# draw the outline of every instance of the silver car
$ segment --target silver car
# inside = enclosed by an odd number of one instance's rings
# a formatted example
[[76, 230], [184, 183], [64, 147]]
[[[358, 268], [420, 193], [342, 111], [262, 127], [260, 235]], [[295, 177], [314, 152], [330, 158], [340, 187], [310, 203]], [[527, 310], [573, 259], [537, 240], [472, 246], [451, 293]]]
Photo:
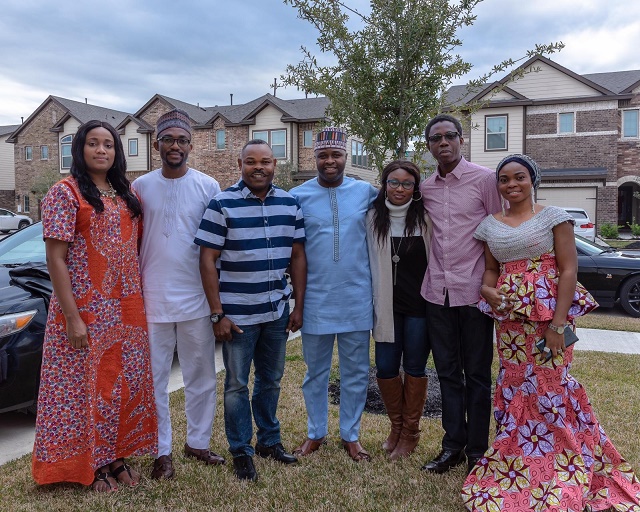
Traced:
[[21, 229], [31, 224], [32, 222], [30, 218], [24, 215], [16, 214], [8, 210], [0, 208], [0, 231], [6, 233], [12, 230], [16, 230]]

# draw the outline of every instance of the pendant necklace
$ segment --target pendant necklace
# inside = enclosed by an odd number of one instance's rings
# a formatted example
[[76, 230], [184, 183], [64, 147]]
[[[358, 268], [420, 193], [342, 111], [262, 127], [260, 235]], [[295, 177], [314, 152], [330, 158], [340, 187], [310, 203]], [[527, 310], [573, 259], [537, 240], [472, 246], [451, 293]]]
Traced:
[[397, 267], [398, 263], [400, 260], [398, 253], [400, 249], [403, 239], [403, 235], [400, 239], [397, 250], [396, 251], [395, 245], [393, 239], [393, 237], [390, 237], [392, 246], [393, 254], [392, 258], [391, 259], [394, 264], [394, 274], [393, 283], [394, 287], [396, 285], [397, 275]]
[[109, 189], [105, 190], [98, 188], [101, 197], [104, 197], [112, 199], [115, 204], [117, 194], [111, 183], [107, 181], [108, 185], [109, 185]]

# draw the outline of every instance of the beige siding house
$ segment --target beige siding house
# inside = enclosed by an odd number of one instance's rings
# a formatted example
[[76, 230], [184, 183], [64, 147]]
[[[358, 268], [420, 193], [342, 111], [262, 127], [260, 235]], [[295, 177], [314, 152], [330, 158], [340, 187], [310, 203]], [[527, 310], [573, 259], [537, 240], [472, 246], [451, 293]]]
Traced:
[[535, 159], [543, 170], [543, 180], [536, 196], [539, 203], [585, 208], [598, 225], [605, 223], [624, 225], [631, 222], [640, 223], [640, 201], [635, 195], [640, 189], [640, 70], [579, 75], [544, 57], [533, 57], [521, 66], [524, 75], [516, 81], [503, 80], [489, 85], [479, 92], [468, 92], [464, 86], [453, 87], [448, 91], [449, 109], [460, 112], [464, 128], [465, 158], [493, 169], [503, 157], [515, 153], [526, 153]]

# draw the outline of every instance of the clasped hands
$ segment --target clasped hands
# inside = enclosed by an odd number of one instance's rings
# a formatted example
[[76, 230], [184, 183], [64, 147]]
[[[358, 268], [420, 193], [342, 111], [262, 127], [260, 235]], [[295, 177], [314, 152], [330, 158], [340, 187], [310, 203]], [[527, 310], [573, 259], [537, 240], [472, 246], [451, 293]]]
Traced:
[[504, 292], [486, 285], [482, 285], [480, 292], [482, 296], [493, 309], [501, 314], [508, 313], [513, 307], [513, 305], [516, 300], [507, 296]]

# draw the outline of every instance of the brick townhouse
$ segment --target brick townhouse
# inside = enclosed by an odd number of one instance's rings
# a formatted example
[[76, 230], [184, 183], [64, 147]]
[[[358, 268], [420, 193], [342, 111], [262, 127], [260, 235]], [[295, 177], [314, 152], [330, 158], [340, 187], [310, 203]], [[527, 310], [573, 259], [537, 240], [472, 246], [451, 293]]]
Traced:
[[[598, 225], [608, 223], [624, 225], [634, 221], [640, 224], [640, 200], [633, 195], [640, 191], [640, 70], [579, 75], [545, 57], [535, 56], [519, 67], [526, 72], [522, 78], [505, 84], [507, 79], [488, 85], [480, 91], [470, 92], [463, 86], [454, 86], [447, 92], [451, 107], [462, 113], [465, 158], [493, 169], [504, 156], [514, 153], [526, 153], [536, 160], [542, 168], [543, 180], [537, 194], [537, 201], [544, 204], [585, 208]], [[482, 108], [471, 113], [465, 107], [478, 103]], [[506, 86], [497, 93], [496, 85]]]
[[[289, 161], [298, 169], [297, 180], [316, 176], [312, 142], [318, 130], [325, 123], [328, 101], [325, 97], [285, 100], [266, 94], [245, 104], [203, 107], [156, 94], [135, 113], [127, 113], [50, 95], [24, 122], [13, 130], [7, 141], [12, 144], [15, 163], [15, 193], [0, 194], [0, 206], [23, 212], [37, 220], [39, 216], [39, 203], [47, 185], [68, 174], [71, 163], [70, 149], [73, 136], [81, 124], [92, 119], [108, 120], [117, 130], [124, 146], [130, 180], [160, 166], [159, 153], [153, 149], [156, 120], [164, 113], [174, 108], [181, 108], [189, 114], [193, 129], [192, 139], [193, 149], [188, 160], [191, 166], [215, 177], [224, 189], [239, 179], [237, 160], [241, 148], [250, 138], [260, 138], [269, 141], [279, 162]], [[377, 179], [377, 172], [367, 165], [366, 155], [360, 141], [352, 137], [350, 142], [351, 156], [347, 162], [346, 174], [373, 182]], [[0, 168], [0, 175], [8, 172]]]

